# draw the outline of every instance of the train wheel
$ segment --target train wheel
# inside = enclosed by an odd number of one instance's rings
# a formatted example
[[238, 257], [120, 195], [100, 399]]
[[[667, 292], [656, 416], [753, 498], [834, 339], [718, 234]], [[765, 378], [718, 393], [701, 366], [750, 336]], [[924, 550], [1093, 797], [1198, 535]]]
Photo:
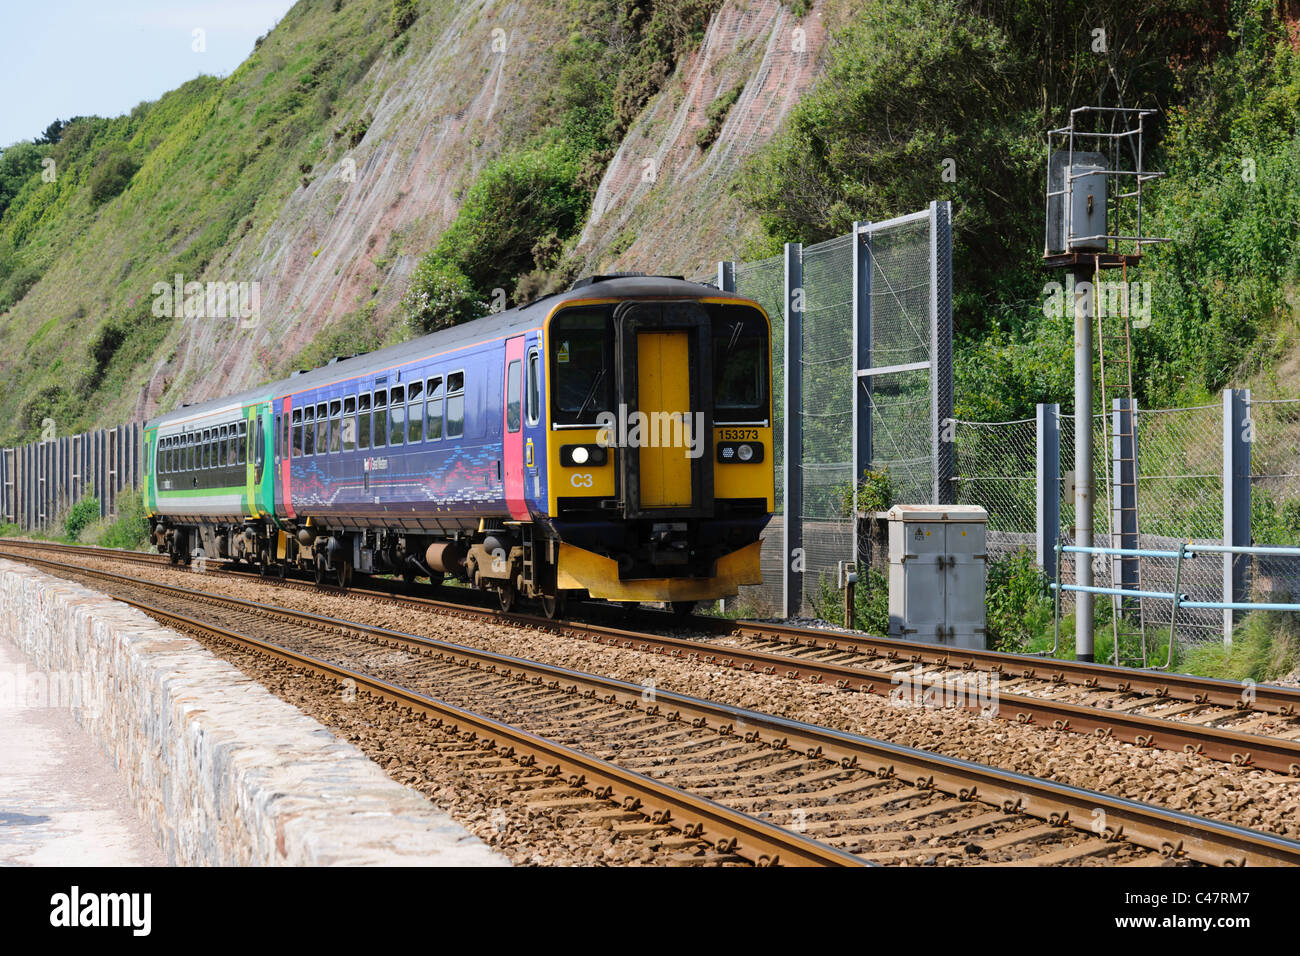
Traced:
[[171, 550], [169, 553], [169, 558], [171, 566], [177, 566], [180, 564], [181, 558], [179, 551], [175, 550]]
[[336, 571], [337, 577], [337, 585], [342, 590], [346, 590], [350, 585], [352, 577], [352, 567], [349, 561], [340, 561]]
[[690, 616], [693, 612], [696, 605], [696, 601], [675, 601], [670, 603], [672, 611], [675, 617], [680, 618], [685, 618]]
[[271, 573], [271, 568], [269, 556], [267, 551], [264, 548], [259, 554], [257, 567], [260, 577], [268, 577]]
[[563, 617], [565, 613], [567, 601], [562, 593], [555, 595], [545, 595], [541, 597], [540, 602], [543, 613], [547, 619], [554, 620]]
[[508, 614], [514, 608], [516, 595], [516, 590], [512, 582], [507, 582], [502, 584], [498, 590], [498, 598], [501, 611]]
[[315, 584], [319, 587], [324, 587], [328, 571], [326, 557], [322, 554], [316, 555], [314, 574]]

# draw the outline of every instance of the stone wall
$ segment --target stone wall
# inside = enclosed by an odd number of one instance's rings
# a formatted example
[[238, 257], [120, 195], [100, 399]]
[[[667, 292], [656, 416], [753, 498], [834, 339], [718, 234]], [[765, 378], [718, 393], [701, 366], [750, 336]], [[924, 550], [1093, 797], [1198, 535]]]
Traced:
[[397, 784], [356, 748], [335, 738], [325, 727], [273, 695], [192, 640], [162, 626], [135, 609], [80, 586], [12, 562], [0, 561], [0, 635], [20, 646], [52, 697], [67, 696], [75, 717], [113, 762], [168, 860], [173, 864], [238, 865], [505, 865], [505, 860], [413, 790]]

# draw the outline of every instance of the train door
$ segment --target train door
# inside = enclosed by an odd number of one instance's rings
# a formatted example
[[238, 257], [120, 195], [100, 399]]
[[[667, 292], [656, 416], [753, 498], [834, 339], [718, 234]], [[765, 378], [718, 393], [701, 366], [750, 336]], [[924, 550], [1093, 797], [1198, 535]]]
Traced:
[[507, 340], [505, 351], [506, 367], [503, 408], [503, 444], [504, 490], [507, 506], [512, 518], [525, 521], [529, 515], [525, 499], [525, 485], [524, 481], [525, 459], [523, 420], [523, 376], [525, 360], [525, 336], [518, 336]]
[[706, 311], [692, 304], [641, 302], [623, 305], [614, 313], [619, 360], [620, 427], [621, 477], [625, 507], [629, 517], [685, 517], [712, 513], [712, 458], [706, 429], [712, 419], [711, 388], [711, 328]]

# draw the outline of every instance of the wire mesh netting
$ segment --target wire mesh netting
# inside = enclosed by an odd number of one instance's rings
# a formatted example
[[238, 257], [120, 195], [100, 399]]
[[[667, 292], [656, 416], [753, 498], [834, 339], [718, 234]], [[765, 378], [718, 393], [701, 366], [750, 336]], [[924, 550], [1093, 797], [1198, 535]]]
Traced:
[[[1259, 400], [1251, 398], [1249, 405], [1249, 419], [1244, 425], [1250, 456], [1251, 490], [1251, 537], [1255, 545], [1300, 546], [1300, 399]], [[1254, 600], [1288, 603], [1300, 596], [1300, 560], [1257, 555], [1249, 570], [1249, 582]]]
[[853, 236], [845, 236], [807, 248], [803, 255], [803, 284], [802, 389], [801, 408], [802, 442], [804, 588], [815, 593], [823, 576], [834, 582], [838, 562], [853, 559], [852, 491], [853, 487], [853, 387], [855, 368], [853, 350]]
[[784, 567], [782, 548], [784, 502], [783, 464], [784, 460], [784, 444], [781, 438], [784, 428], [783, 404], [784, 400], [785, 267], [783, 255], [749, 263], [737, 263], [735, 271], [736, 293], [756, 300], [768, 314], [771, 324], [771, 348], [773, 427], [773, 462], [775, 470], [775, 513], [764, 536], [760, 560], [763, 584], [745, 590], [746, 599], [766, 608], [778, 608], [781, 602]]
[[956, 454], [955, 500], [959, 504], [981, 506], [988, 513], [987, 544], [990, 558], [996, 560], [1024, 548], [1035, 550], [1037, 422], [1033, 419], [1003, 422], [955, 421], [953, 436]]
[[[935, 314], [948, 318], [947, 306], [936, 311], [931, 258], [937, 219], [927, 212], [802, 249], [802, 288], [788, 291], [802, 307], [800, 422], [803, 436], [798, 466], [802, 483], [804, 603], [821, 591], [822, 581], [834, 581], [838, 563], [854, 559], [853, 488], [859, 477], [854, 474], [854, 388], [863, 388], [871, 420], [871, 467], [888, 473], [894, 501], [925, 504], [934, 500], [937, 469], [936, 401], [950, 401], [946, 382], [937, 390], [933, 379]], [[776, 488], [776, 513], [765, 535], [762, 556], [763, 586], [746, 590], [746, 598], [775, 607], [781, 603], [784, 560], [781, 549], [785, 511], [784, 462], [785, 331], [786, 319], [785, 256], [735, 265], [736, 292], [758, 301], [771, 316]], [[892, 370], [858, 380], [854, 351], [854, 303], [857, 242], [868, 244], [870, 269], [870, 365]]]
[[[1151, 550], [1176, 551], [1181, 542], [1217, 543], [1222, 540], [1222, 407], [1211, 405], [1196, 407], [1137, 411], [1138, 505], [1138, 547]], [[1175, 558], [1139, 558], [1136, 581], [1142, 590], [1172, 592], [1178, 575], [1180, 591], [1197, 600], [1218, 600], [1222, 592], [1222, 563], [1215, 558], [1206, 555], [1178, 566]], [[1112, 517], [1107, 508], [1105, 437], [1123, 431], [1112, 422], [1104, 428], [1103, 415], [1093, 415], [1094, 478], [1095, 500], [1093, 542], [1095, 546], [1130, 547], [1136, 542], [1111, 534]], [[1060, 415], [1062, 494], [1060, 511], [1062, 543], [1074, 544], [1076, 524], [1074, 496], [1066, 493], [1070, 472], [1075, 470], [1074, 415]], [[1184, 643], [1201, 643], [1221, 638], [1222, 628], [1221, 612], [1179, 607], [1175, 635]], [[1129, 602], [1131, 621], [1153, 635], [1169, 626], [1173, 602], [1157, 599]], [[1123, 583], [1120, 561], [1104, 556], [1092, 556], [1095, 586], [1116, 587]], [[1061, 566], [1062, 583], [1076, 583], [1075, 558], [1067, 555]], [[1114, 605], [1109, 597], [1098, 597], [1098, 608], [1110, 613]], [[1062, 597], [1063, 608], [1073, 608], [1075, 595], [1067, 591]], [[1112, 488], [1112, 500], [1118, 500], [1118, 489]]]
[[[924, 219], [872, 232], [870, 239], [871, 368], [887, 368], [931, 361], [931, 329], [930, 220]], [[934, 501], [935, 441], [932, 424], [934, 415], [930, 368], [890, 372], [864, 379], [860, 387], [867, 389], [871, 416], [873, 468], [888, 471], [895, 502], [926, 503]]]

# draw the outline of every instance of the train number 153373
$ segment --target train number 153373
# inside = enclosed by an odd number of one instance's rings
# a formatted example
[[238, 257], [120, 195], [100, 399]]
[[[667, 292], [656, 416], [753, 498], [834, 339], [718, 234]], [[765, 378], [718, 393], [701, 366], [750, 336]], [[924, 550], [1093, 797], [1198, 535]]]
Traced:
[[725, 428], [721, 430], [721, 440], [728, 441], [755, 441], [759, 438], [757, 429], [743, 429]]

